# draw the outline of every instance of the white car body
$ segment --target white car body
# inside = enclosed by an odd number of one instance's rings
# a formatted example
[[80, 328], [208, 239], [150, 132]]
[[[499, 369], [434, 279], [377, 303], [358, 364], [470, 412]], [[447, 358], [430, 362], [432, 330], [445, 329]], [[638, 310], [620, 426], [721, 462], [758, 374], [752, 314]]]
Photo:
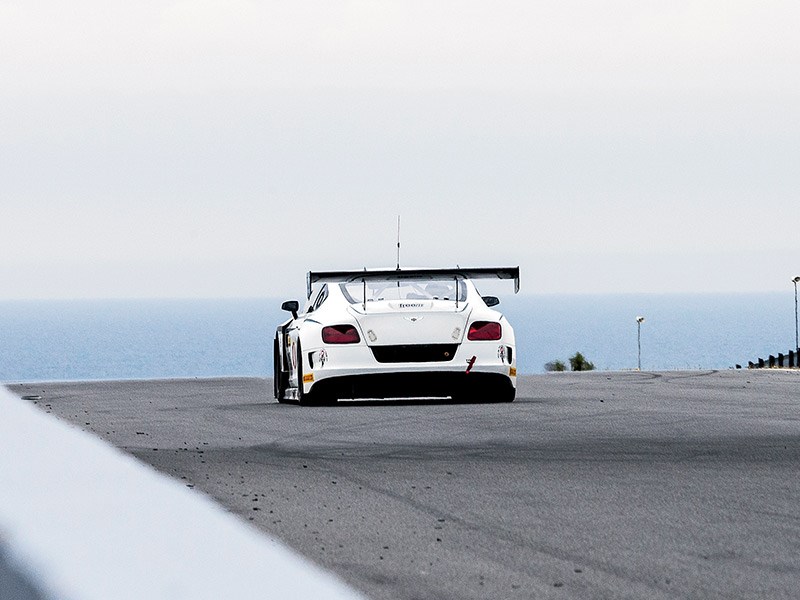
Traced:
[[513, 329], [504, 316], [489, 306], [500, 302], [494, 297], [481, 297], [472, 280], [479, 278], [514, 279], [516, 293], [519, 288], [519, 268], [400, 269], [321, 272], [309, 272], [307, 280], [308, 302], [301, 313], [296, 301], [284, 302], [283, 309], [291, 311], [294, 317], [278, 327], [274, 343], [275, 395], [278, 401], [294, 401], [303, 404], [328, 404], [344, 398], [448, 397], [491, 401], [513, 401], [516, 387], [516, 349]]

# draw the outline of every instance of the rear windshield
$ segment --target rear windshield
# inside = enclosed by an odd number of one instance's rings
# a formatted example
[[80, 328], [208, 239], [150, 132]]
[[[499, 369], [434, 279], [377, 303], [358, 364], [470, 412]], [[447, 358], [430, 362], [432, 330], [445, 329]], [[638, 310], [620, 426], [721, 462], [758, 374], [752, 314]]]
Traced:
[[389, 281], [354, 281], [340, 284], [345, 296], [351, 304], [359, 304], [364, 302], [410, 300], [435, 300], [456, 301], [456, 292], [458, 292], [458, 301], [466, 301], [467, 287], [463, 280], [445, 279], [418, 279], [414, 278]]

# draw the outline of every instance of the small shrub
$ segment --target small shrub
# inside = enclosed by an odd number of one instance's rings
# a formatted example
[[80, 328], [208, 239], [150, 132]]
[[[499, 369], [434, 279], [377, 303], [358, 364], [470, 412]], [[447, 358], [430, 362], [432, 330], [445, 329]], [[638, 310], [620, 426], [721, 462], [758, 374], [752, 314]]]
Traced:
[[566, 371], [566, 366], [564, 362], [560, 360], [555, 360], [549, 362], [544, 365], [545, 370], [551, 372], [559, 372]]
[[594, 365], [585, 358], [580, 352], [576, 352], [569, 360], [572, 371], [590, 371], [595, 369]]

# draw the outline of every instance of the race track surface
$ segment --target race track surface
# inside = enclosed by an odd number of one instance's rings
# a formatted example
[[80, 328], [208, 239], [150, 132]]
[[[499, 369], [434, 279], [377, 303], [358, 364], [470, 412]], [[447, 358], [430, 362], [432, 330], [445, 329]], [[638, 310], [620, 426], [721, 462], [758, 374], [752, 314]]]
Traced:
[[797, 598], [800, 574], [800, 372], [766, 371], [562, 373], [520, 378], [517, 401], [512, 404], [457, 404], [442, 402], [352, 402], [333, 407], [309, 408], [273, 403], [269, 379], [224, 379], [27, 384], [10, 386], [16, 394], [42, 397], [31, 402], [96, 434], [217, 501], [257, 527], [278, 538], [375, 599], [572, 598]]

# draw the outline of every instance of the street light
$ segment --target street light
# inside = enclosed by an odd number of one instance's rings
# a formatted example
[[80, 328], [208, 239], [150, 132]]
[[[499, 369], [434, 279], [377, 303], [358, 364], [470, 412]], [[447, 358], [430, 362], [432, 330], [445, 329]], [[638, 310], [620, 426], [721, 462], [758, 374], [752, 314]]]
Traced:
[[[646, 319], [642, 316], [636, 316], [637, 328], [637, 333], [638, 355], [638, 371], [641, 371], [641, 324]], [[800, 278], [797, 279], [800, 280]]]
[[800, 280], [800, 276], [796, 276], [791, 280], [794, 284], [795, 300], [795, 329], [796, 337], [795, 350], [800, 349], [800, 341], [798, 338], [798, 292], [797, 285]]

